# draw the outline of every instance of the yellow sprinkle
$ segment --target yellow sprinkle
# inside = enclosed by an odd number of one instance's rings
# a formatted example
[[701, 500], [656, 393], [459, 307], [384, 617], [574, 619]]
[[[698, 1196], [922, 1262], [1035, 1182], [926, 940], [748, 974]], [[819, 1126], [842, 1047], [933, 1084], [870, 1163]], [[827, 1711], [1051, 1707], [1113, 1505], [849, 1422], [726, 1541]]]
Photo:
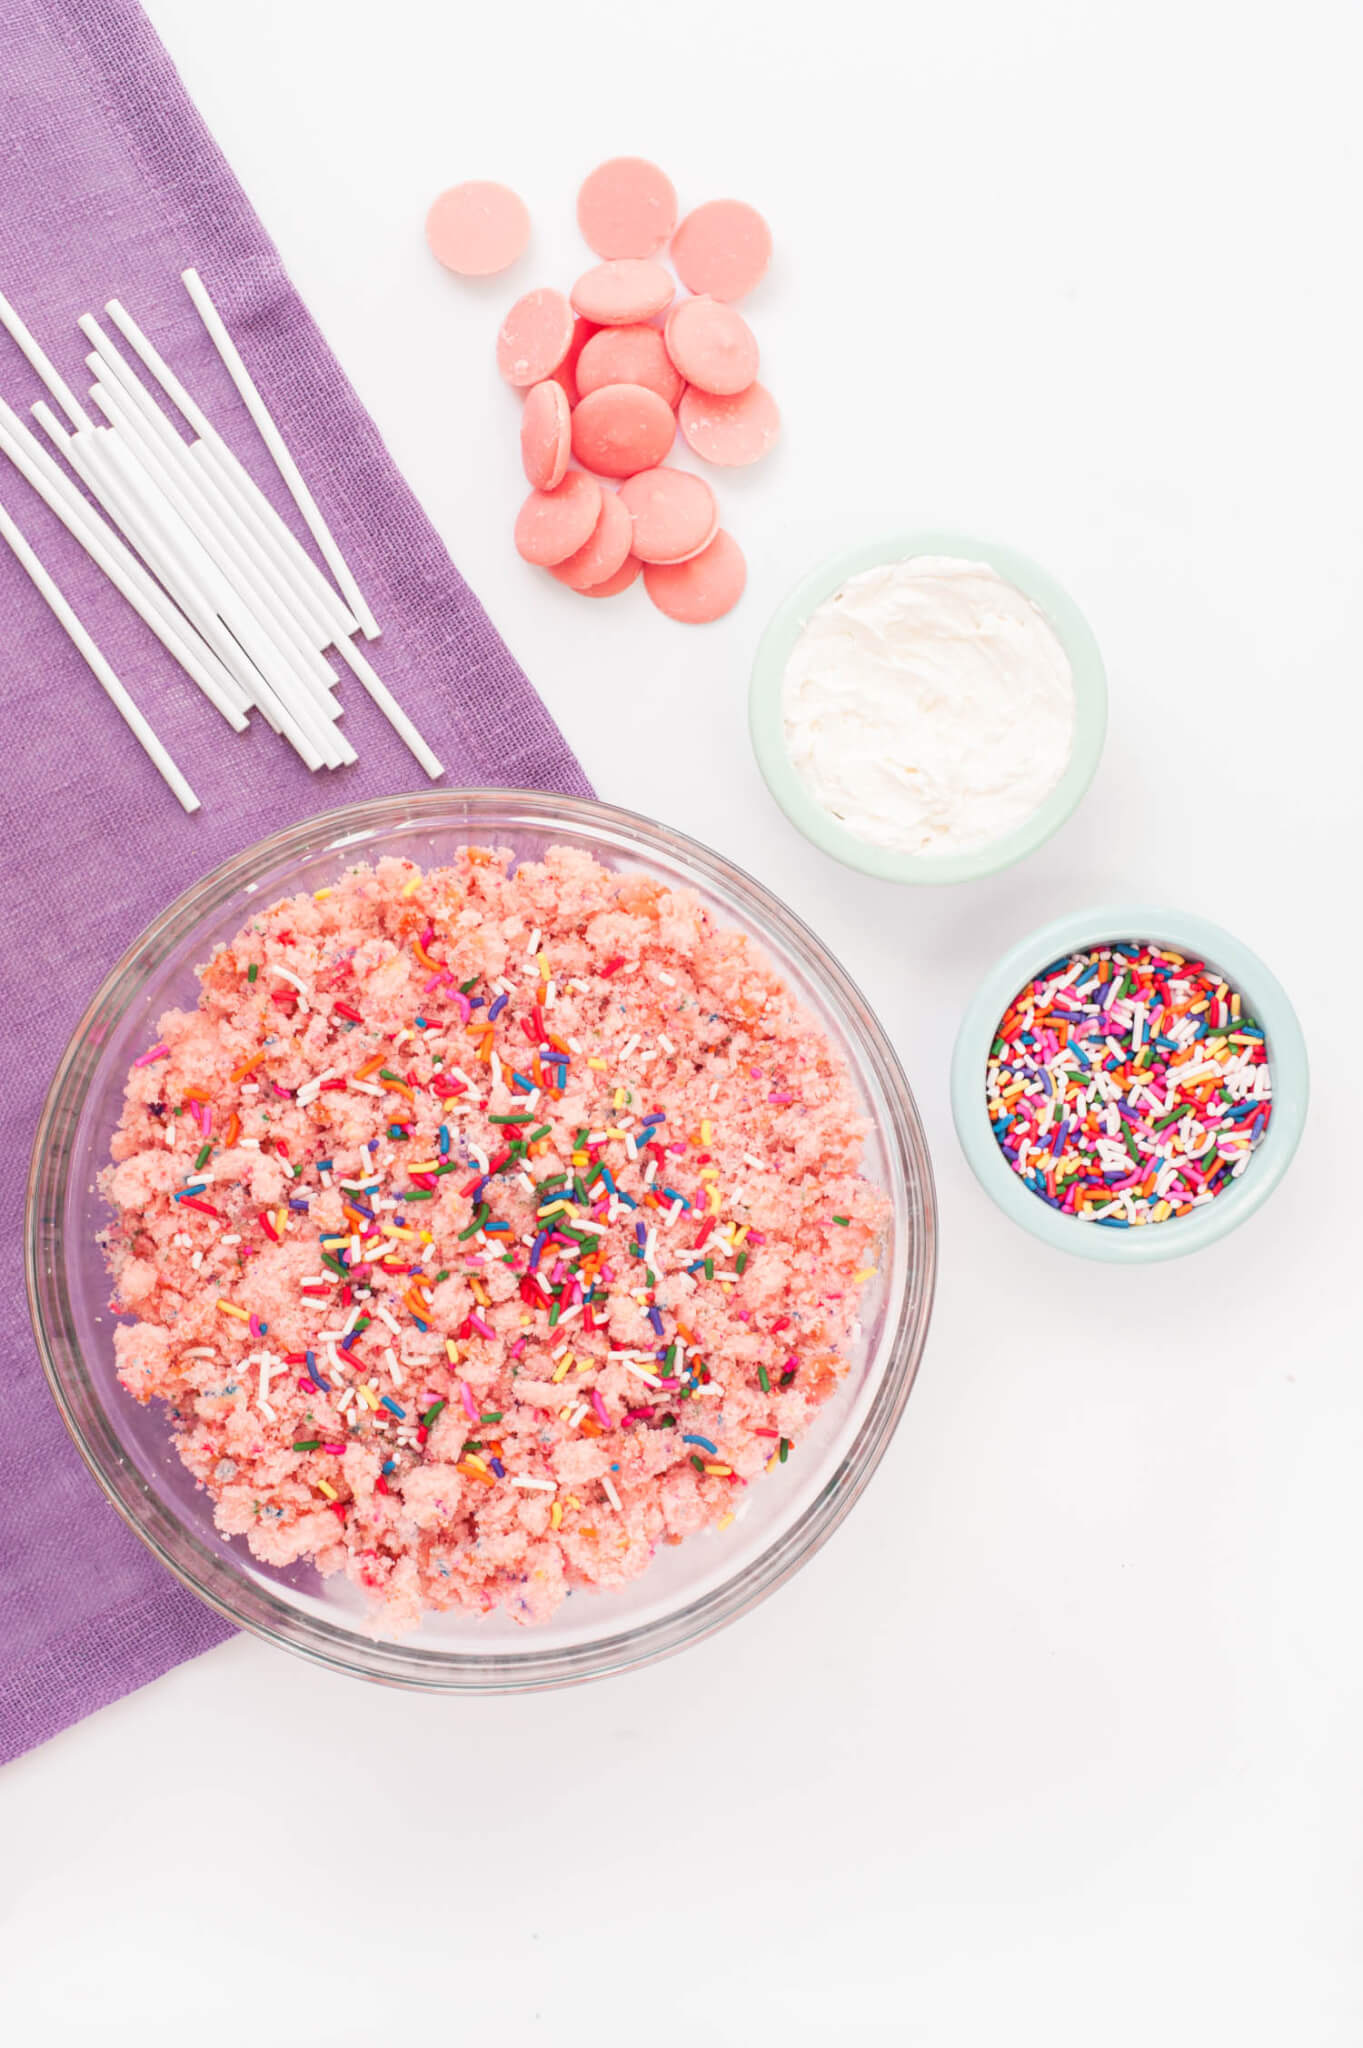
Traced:
[[587, 1066], [591, 1069], [599, 1071], [605, 1071], [607, 1066], [607, 1062], [599, 1058], [593, 1057], [588, 1059]]
[[319, 1479], [316, 1483], [318, 1490], [322, 1492], [328, 1500], [334, 1501], [338, 1498], [337, 1491], [329, 1482]]
[[748, 1224], [743, 1224], [735, 1233], [733, 1241], [735, 1248], [741, 1245], [751, 1226]]
[[579, 1374], [584, 1373], [592, 1369], [593, 1361], [589, 1356], [581, 1359], [576, 1362], [576, 1369]]
[[586, 1166], [589, 1162], [589, 1155], [584, 1151], [575, 1151], [570, 1156], [570, 1163], [576, 1167]]
[[626, 1105], [627, 1091], [623, 1086], [618, 1086], [614, 1092], [613, 1105], [617, 1111]]
[[537, 1216], [540, 1221], [558, 1213], [571, 1210], [573, 1205], [568, 1199], [560, 1199], [544, 1207], [537, 1211]]
[[329, 886], [314, 892], [314, 900], [320, 901], [329, 897], [334, 893], [334, 889]]
[[607, 1139], [624, 1142], [627, 1134], [621, 1129], [617, 1127], [609, 1127], [606, 1132]]
[[275, 1216], [275, 1226], [278, 1234], [282, 1237], [286, 1230], [288, 1222], [288, 1212], [284, 1207], [280, 1207]]
[[542, 948], [536, 958], [536, 963], [539, 967], [543, 977], [546, 981], [550, 975], [550, 965], [547, 953]]
[[360, 1384], [357, 1389], [360, 1397], [371, 1410], [376, 1410], [380, 1403], [380, 1398], [369, 1384]]
[[580, 1510], [581, 1506], [580, 1500], [576, 1496], [568, 1495], [566, 1504], [571, 1508]]
[[402, 897], [411, 897], [421, 885], [422, 876], [418, 874], [411, 878], [403, 887], [400, 893]]
[[721, 1201], [720, 1192], [717, 1186], [712, 1185], [707, 1191], [709, 1200], [710, 1213], [717, 1215], [721, 1213]]
[[409, 1174], [427, 1174], [434, 1173], [442, 1163], [438, 1158], [430, 1161], [415, 1163], [408, 1163], [407, 1170]]
[[716, 1525], [717, 1530], [721, 1531], [728, 1527], [734, 1520], [734, 1515], [730, 1512], [722, 1516], [718, 1521]]
[[566, 1419], [572, 1412], [572, 1403], [564, 1405], [559, 1411], [559, 1419]]
[[218, 1299], [216, 1306], [220, 1312], [250, 1322], [249, 1312], [223, 1299]]
[[715, 1166], [711, 1165], [700, 1170], [698, 1177], [702, 1182], [716, 1180], [719, 1176], [719, 1169]]
[[723, 1464], [707, 1463], [704, 1468], [706, 1474], [712, 1476], [729, 1476], [733, 1468]]
[[573, 1357], [572, 1353], [567, 1353], [555, 1370], [552, 1376], [552, 1383], [559, 1383], [565, 1378], [573, 1362]]
[[702, 1145], [710, 1145], [712, 1133], [711, 1120], [707, 1118], [701, 1120], [700, 1131]]
[[873, 1267], [857, 1269], [852, 1276], [854, 1284], [861, 1284], [874, 1275], [877, 1269]]
[[556, 1500], [551, 1507], [551, 1526], [555, 1529], [560, 1528], [562, 1523], [562, 1505]]
[[525, 1328], [530, 1326], [532, 1319], [528, 1314], [523, 1313], [520, 1318], [520, 1327]]
[[452, 1338], [446, 1337], [445, 1342], [447, 1357], [450, 1363], [457, 1363], [459, 1358], [458, 1344]]
[[490, 1467], [478, 1456], [471, 1452], [465, 1454], [465, 1461], [476, 1469], [491, 1476]]
[[430, 1244], [434, 1242], [434, 1235], [428, 1230], [423, 1230], [418, 1233], [420, 1242], [426, 1244]]

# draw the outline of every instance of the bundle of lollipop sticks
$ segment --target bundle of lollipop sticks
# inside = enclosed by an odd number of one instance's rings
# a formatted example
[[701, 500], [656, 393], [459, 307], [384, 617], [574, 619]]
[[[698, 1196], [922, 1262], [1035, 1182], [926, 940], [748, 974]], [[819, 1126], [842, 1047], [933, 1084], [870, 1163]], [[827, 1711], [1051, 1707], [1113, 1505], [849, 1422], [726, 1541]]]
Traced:
[[[336, 657], [352, 673], [430, 778], [442, 774], [440, 762], [353, 640], [377, 638], [380, 628], [199, 274], [183, 272], [185, 287], [333, 579], [331, 583], [132, 316], [115, 298], [104, 310], [143, 372], [90, 314], [77, 322], [89, 344], [91, 417], [7, 299], [0, 293], [0, 322], [25, 356], [67, 424], [43, 401], [31, 408], [42, 439], [0, 398], [0, 450], [233, 729], [243, 731], [253, 708], [311, 769], [342, 767], [358, 757], [339, 727]], [[200, 801], [8, 511], [0, 504], [0, 538], [32, 581], [182, 806], [192, 812]]]

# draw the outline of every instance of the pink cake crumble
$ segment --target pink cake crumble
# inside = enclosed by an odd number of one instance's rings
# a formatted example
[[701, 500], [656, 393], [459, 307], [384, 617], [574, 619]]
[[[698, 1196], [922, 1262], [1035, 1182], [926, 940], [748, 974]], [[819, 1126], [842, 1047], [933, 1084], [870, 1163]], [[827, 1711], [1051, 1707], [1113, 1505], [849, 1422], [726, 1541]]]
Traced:
[[473, 846], [437, 871], [392, 858], [262, 912], [203, 968], [197, 1008], [167, 1013], [132, 1071], [102, 1188], [116, 1214], [109, 1236], [121, 1384], [137, 1399], [167, 1402], [181, 1459], [213, 1497], [216, 1525], [266, 1563], [346, 1572], [374, 1602], [377, 1626], [407, 1628], [427, 1609], [506, 1610], [521, 1622], [546, 1618], [573, 1588], [618, 1586], [643, 1571], [658, 1547], [733, 1518], [747, 1485], [782, 1466], [847, 1368], [862, 1288], [876, 1264], [888, 1202], [859, 1170], [865, 1129], [844, 1062], [744, 933], [718, 924], [695, 896], [562, 848], [531, 864]]

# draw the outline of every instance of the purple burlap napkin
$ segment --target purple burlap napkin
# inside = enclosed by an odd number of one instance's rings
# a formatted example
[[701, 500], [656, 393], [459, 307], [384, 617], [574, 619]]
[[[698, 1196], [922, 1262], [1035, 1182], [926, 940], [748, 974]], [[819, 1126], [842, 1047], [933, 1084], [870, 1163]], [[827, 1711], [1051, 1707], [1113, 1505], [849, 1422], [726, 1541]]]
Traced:
[[[157, 911], [212, 866], [283, 824], [351, 800], [427, 786], [421, 772], [354, 683], [342, 685], [358, 766], [315, 776], [259, 722], [237, 737], [187, 681], [2, 458], [0, 494], [201, 796], [202, 812], [184, 816], [8, 554], [0, 548], [0, 780], [5, 886], [0, 895], [0, 1149], [9, 1166], [0, 1185], [0, 1763], [230, 1633], [152, 1559], [106, 1504], [69, 1441], [42, 1376], [28, 1322], [21, 1272], [23, 1174], [43, 1093], [76, 1020], [105, 972]], [[384, 630], [371, 658], [447, 766], [447, 781], [587, 792], [580, 767], [446, 554], [282, 269], [279, 258], [134, 0], [0, 0], [0, 285], [78, 391], [89, 387], [75, 317], [117, 295], [129, 306], [262, 484], [275, 477], [178, 280], [187, 265], [199, 267]], [[0, 393], [23, 415], [41, 392], [18, 352], [0, 332]]]

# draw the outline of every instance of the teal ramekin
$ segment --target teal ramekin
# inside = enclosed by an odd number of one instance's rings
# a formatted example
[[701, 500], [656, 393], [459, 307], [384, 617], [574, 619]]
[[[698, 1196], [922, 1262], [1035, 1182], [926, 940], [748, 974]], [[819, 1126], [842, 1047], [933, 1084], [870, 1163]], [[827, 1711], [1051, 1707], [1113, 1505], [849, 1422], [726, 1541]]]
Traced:
[[[1260, 1208], [1285, 1174], [1302, 1134], [1309, 1098], [1309, 1069], [1303, 1036], [1293, 1007], [1281, 984], [1257, 955], [1221, 927], [1190, 913], [1135, 905], [1115, 905], [1076, 912], [1044, 926], [1016, 944], [988, 974], [967, 1009], [956, 1040], [951, 1073], [952, 1113], [962, 1149], [981, 1185], [1008, 1216], [1039, 1239], [1063, 1251], [1111, 1263], [1144, 1264], [1192, 1253], [1226, 1236]], [[1015, 1173], [995, 1140], [986, 1105], [986, 1065], [999, 1021], [1018, 991], [1050, 964], [1078, 950], [1124, 940], [1147, 941], [1207, 962], [1241, 995], [1244, 1009], [1263, 1028], [1272, 1076], [1272, 1111], [1265, 1137], [1252, 1154], [1243, 1174], [1205, 1206], [1161, 1223], [1118, 1230], [1083, 1222], [1049, 1208]]]
[[[757, 648], [750, 685], [749, 724], [756, 759], [772, 794], [791, 822], [814, 844], [845, 865], [879, 878], [903, 883], [937, 885], [978, 880], [1009, 867], [1044, 843], [1076, 809], [1096, 770], [1107, 726], [1107, 683], [1100, 651], [1086, 620], [1066, 591], [1042, 568], [1010, 547], [954, 532], [928, 530], [866, 542], [824, 562], [807, 575], [774, 614]], [[1062, 643], [1072, 668], [1076, 701], [1076, 729], [1070, 758], [1058, 783], [1038, 809], [1014, 831], [973, 852], [935, 857], [906, 854], [859, 838], [818, 802], [794, 767], [786, 747], [782, 710], [783, 680], [790, 654], [811, 613], [849, 578], [872, 567], [921, 555], [941, 555], [986, 563], [1038, 605]]]

